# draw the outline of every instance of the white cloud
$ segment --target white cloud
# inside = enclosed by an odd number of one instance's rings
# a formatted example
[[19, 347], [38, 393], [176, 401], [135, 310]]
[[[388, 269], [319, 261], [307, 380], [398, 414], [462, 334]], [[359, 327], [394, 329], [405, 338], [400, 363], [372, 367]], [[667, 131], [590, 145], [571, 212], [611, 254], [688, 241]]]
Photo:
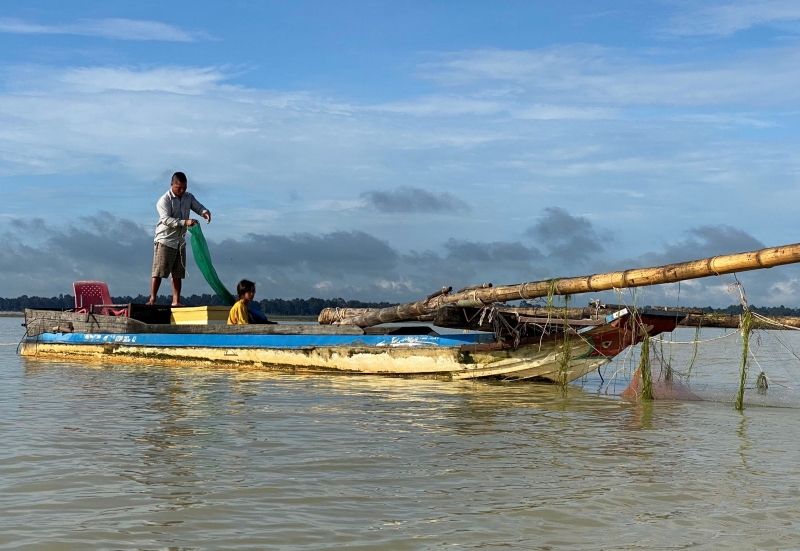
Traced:
[[800, 49], [793, 47], [764, 49], [739, 54], [720, 61], [708, 62], [676, 60], [675, 55], [653, 55], [583, 44], [575, 44], [530, 50], [479, 50], [448, 54], [439, 61], [421, 65], [422, 77], [444, 86], [467, 89], [495, 88], [498, 83], [513, 83], [518, 89], [514, 97], [515, 103], [545, 104], [571, 109], [580, 108], [607, 118], [614, 112], [597, 112], [597, 108], [650, 106], [679, 107], [749, 105], [757, 106], [794, 105], [800, 98]]
[[217, 68], [209, 67], [202, 68], [184, 67], [160, 67], [143, 71], [118, 67], [93, 67], [71, 69], [63, 72], [57, 80], [77, 92], [92, 93], [111, 91], [146, 92], [165, 92], [183, 94], [198, 94], [209, 91], [220, 84], [229, 77]]
[[766, 303], [772, 305], [787, 305], [798, 304], [800, 301], [800, 279], [796, 278], [790, 278], [783, 281], [779, 281], [770, 286], [766, 296]]
[[409, 293], [405, 296], [409, 296], [413, 293], [420, 293], [421, 289], [416, 286], [412, 281], [407, 279], [395, 280], [390, 280], [382, 279], [375, 282], [379, 288], [387, 291]]
[[[778, 123], [772, 120], [766, 120], [766, 118], [750, 113], [707, 113], [705, 114], [684, 114], [671, 117], [673, 120], [706, 123], [728, 126], [739, 126], [743, 127], [750, 126], [756, 128], [766, 128], [778, 126]], [[786, 113], [780, 114], [777, 113], [773, 116], [783, 117], [792, 113]]]
[[578, 120], [596, 120], [617, 118], [621, 115], [619, 110], [599, 107], [577, 107], [556, 105], [540, 104], [535, 105], [514, 111], [514, 116], [521, 119], [540, 120], [565, 120], [569, 119]]
[[669, 33], [686, 36], [695, 35], [729, 36], [743, 30], [762, 25], [767, 25], [790, 21], [800, 20], [800, 4], [795, 0], [765, 0], [751, 1], [739, 1], [714, 5], [694, 4], [692, 9], [674, 18], [667, 29]]
[[418, 116], [492, 115], [500, 112], [505, 108], [501, 102], [469, 98], [450, 95], [451, 96], [431, 96], [421, 98], [411, 101], [381, 104], [369, 107], [371, 110]]
[[72, 24], [50, 25], [31, 23], [12, 18], [0, 18], [0, 32], [19, 34], [59, 34], [87, 36], [124, 40], [190, 42], [203, 38], [203, 34], [184, 31], [172, 25], [155, 21], [126, 19], [122, 18], [94, 19], [85, 19]]
[[233, 170], [240, 174], [262, 174], [263, 162], [293, 162], [279, 153], [294, 148], [289, 142], [303, 142], [308, 147], [333, 137], [328, 134], [334, 131], [327, 118], [336, 119], [336, 140], [358, 131], [348, 128], [347, 116], [327, 112], [320, 101], [305, 94], [284, 94], [267, 90], [255, 91], [224, 85], [222, 80], [229, 77], [216, 68], [169, 67], [135, 70], [123, 66], [34, 72], [26, 71], [11, 74], [19, 80], [9, 86], [14, 92], [1, 96], [0, 109], [0, 173], [11, 174], [39, 173], [72, 173], [89, 170], [112, 159], [140, 177], [177, 163], [198, 163], [206, 165], [206, 178], [226, 181]]
[[334, 286], [332, 282], [327, 280], [325, 281], [321, 281], [313, 285], [314, 289], [321, 292], [325, 293], [329, 293], [333, 290]]
[[593, 120], [619, 118], [620, 110], [601, 107], [581, 107], [538, 103], [530, 105], [511, 96], [490, 101], [481, 98], [482, 92], [472, 97], [450, 95], [428, 96], [408, 101], [375, 105], [367, 108], [373, 111], [424, 117], [483, 116], [504, 114], [513, 118], [532, 120]]

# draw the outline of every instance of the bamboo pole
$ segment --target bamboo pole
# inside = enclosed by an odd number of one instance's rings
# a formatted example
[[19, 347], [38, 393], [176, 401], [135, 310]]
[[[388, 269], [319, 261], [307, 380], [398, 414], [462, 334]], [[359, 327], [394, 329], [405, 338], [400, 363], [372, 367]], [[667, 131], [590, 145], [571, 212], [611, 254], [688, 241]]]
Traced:
[[482, 307], [493, 303], [524, 299], [532, 299], [552, 295], [566, 295], [654, 285], [766, 268], [800, 262], [800, 243], [729, 255], [723, 255], [687, 262], [648, 268], [642, 268], [578, 277], [539, 281], [513, 285], [479, 288], [452, 294], [444, 294], [417, 302], [376, 310], [358, 315], [340, 322], [364, 327], [413, 319], [433, 313], [437, 309], [447, 305], [466, 307]]
[[[677, 325], [681, 326], [711, 328], [739, 328], [741, 321], [741, 314], [731, 314], [704, 312], [702, 308], [652, 306], [652, 310], [676, 312], [686, 314], [685, 318]], [[579, 308], [557, 309], [557, 317], [577, 320], [586, 319], [598, 320], [621, 309], [621, 308]], [[776, 330], [794, 328], [800, 329], [800, 317], [776, 316], [761, 316], [753, 320], [754, 327], [761, 329], [769, 329]], [[525, 307], [517, 308], [509, 307], [505, 308], [501, 307], [501, 311], [519, 314], [524, 316], [543, 317], [549, 314], [555, 318], [553, 311], [543, 307]]]
[[[724, 314], [706, 313], [704, 314], [690, 314], [678, 325], [683, 326], [694, 326], [722, 328], [738, 328], [741, 324], [742, 315], [732, 315]], [[800, 328], [800, 317], [791, 317], [761, 316], [753, 319], [753, 327], [759, 329], [777, 330], [795, 328]]]
[[[367, 308], [324, 308], [320, 313], [318, 317], [318, 323], [324, 325], [351, 324], [348, 320], [357, 316], [370, 314], [378, 311], [381, 309]], [[434, 311], [430, 313], [412, 318], [415, 321], [432, 321], [435, 316]]]
[[318, 317], [318, 323], [322, 325], [335, 324], [351, 318], [373, 312], [376, 309], [366, 308], [324, 308], [320, 313]]

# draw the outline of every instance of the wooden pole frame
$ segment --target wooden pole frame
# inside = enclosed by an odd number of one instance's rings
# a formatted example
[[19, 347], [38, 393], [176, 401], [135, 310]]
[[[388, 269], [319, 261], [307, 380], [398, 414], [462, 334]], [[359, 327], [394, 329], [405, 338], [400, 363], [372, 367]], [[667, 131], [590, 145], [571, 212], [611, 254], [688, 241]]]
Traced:
[[418, 302], [381, 309], [372, 310], [341, 320], [339, 324], [350, 324], [364, 327], [419, 318], [432, 313], [444, 306], [478, 307], [515, 300], [539, 298], [551, 295], [568, 295], [617, 289], [638, 287], [669, 283], [767, 268], [800, 262], [800, 243], [729, 255], [723, 255], [692, 261], [648, 268], [639, 268], [586, 276], [529, 282], [521, 284], [492, 287], [481, 287], [453, 294], [443, 294]]

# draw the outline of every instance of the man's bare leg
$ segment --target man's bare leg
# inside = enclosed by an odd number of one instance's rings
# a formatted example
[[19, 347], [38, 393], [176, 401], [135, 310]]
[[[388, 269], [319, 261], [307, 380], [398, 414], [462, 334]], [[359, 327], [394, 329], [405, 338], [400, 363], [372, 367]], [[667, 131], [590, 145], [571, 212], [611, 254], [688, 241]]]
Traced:
[[173, 295], [172, 306], [184, 306], [180, 301], [180, 296], [182, 285], [182, 280], [177, 278], [172, 278], [172, 283]]
[[160, 287], [161, 281], [161, 277], [153, 277], [151, 280], [151, 289], [150, 298], [147, 304], [150, 305], [154, 305], [156, 301], [158, 291]]

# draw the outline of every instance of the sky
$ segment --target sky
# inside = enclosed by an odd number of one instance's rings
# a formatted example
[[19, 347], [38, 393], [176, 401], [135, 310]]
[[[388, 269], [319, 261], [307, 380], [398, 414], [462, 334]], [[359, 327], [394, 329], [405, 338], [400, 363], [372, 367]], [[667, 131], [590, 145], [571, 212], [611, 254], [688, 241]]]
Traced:
[[[243, 277], [257, 281], [259, 298], [333, 298], [413, 302], [440, 288], [491, 282], [498, 285], [663, 264], [799, 242], [795, 224], [800, 193], [800, 3], [790, 0], [754, 2], [624, 1], [257, 1], [127, 2], [15, 0], [0, 3], [0, 296], [68, 294], [73, 280], [106, 280], [113, 295], [148, 293], [157, 199], [168, 190], [171, 173], [185, 171], [191, 193], [212, 212], [212, 224], [202, 226], [217, 270], [230, 289]], [[740, 301], [732, 276], [653, 287], [622, 298], [649, 304], [726, 306]], [[751, 304], [800, 307], [800, 269], [790, 266], [739, 275]], [[190, 261], [185, 294], [212, 292]], [[615, 301], [614, 292], [575, 298]]]

